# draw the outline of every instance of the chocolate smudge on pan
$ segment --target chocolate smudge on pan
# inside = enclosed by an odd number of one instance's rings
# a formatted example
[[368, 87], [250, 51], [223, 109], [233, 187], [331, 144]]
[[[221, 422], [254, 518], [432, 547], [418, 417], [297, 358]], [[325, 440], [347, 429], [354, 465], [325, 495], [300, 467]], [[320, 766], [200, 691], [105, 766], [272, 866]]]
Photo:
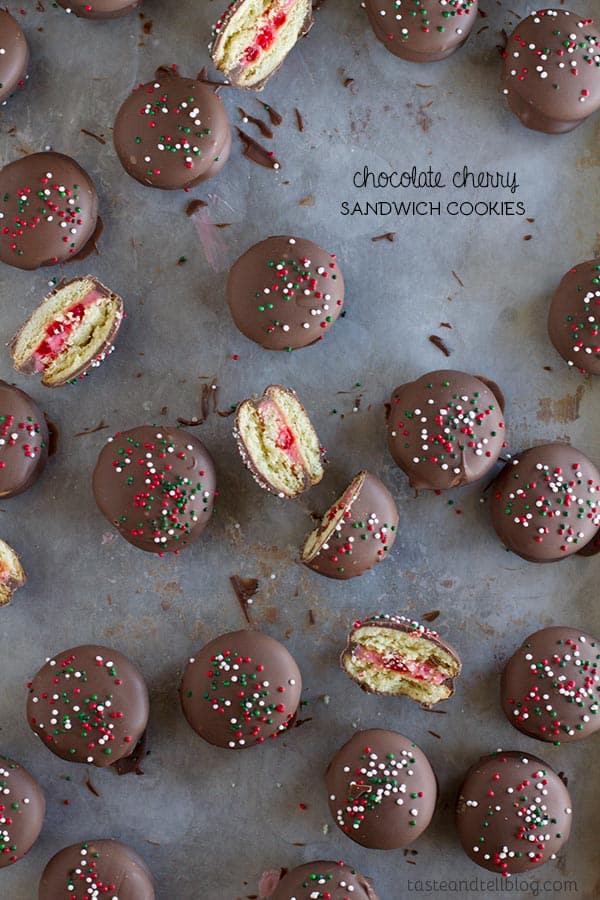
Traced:
[[104, 137], [93, 132], [85, 128], [81, 128], [80, 131], [83, 134], [92, 138], [102, 145], [106, 145], [107, 141]]
[[271, 123], [275, 127], [279, 127], [282, 123], [284, 119], [283, 115], [278, 112], [270, 105], [265, 103], [258, 98], [255, 97], [256, 103], [257, 101], [268, 115]]
[[133, 751], [129, 756], [122, 758], [111, 766], [115, 768], [119, 776], [134, 773], [139, 776], [143, 775], [144, 773], [140, 766], [141, 761], [150, 754], [147, 748], [147, 729], [138, 741]]
[[253, 598], [258, 591], [259, 587], [258, 579], [254, 578], [246, 578], [236, 575], [231, 575], [230, 581], [244, 615], [249, 625], [252, 624], [247, 607], [251, 604]]
[[270, 127], [261, 119], [253, 116], [246, 112], [242, 107], [237, 107], [244, 123], [249, 123], [255, 125], [259, 130], [262, 136], [268, 139], [273, 139], [274, 133]]
[[428, 729], [428, 733], [438, 739], [441, 739], [441, 735], [433, 731]]
[[43, 414], [47, 425], [49, 434], [48, 445], [48, 456], [51, 457], [57, 452], [59, 437], [59, 429], [48, 417], [46, 413]]
[[279, 170], [281, 166], [280, 162], [275, 158], [273, 151], [270, 151], [243, 131], [238, 127], [235, 128], [243, 145], [243, 155], [251, 161], [263, 167], [275, 170]]
[[85, 429], [77, 433], [75, 433], [74, 437], [79, 437], [88, 435], [93, 434], [102, 430], [109, 428], [109, 425], [102, 419], [97, 425], [88, 429]]
[[464, 288], [464, 284], [460, 278], [454, 270], [452, 270], [451, 273], [454, 278], [460, 286]]
[[199, 210], [207, 207], [208, 203], [201, 199], [193, 199], [186, 205], [185, 212], [188, 217], [192, 216]]
[[97, 797], [101, 797], [102, 795], [94, 785], [91, 780], [89, 774], [87, 774], [86, 779], [84, 783], [87, 788], [93, 795]]
[[314, 207], [316, 204], [316, 198], [314, 194], [305, 197], [298, 202], [298, 205], [304, 207]]
[[377, 242], [385, 240], [389, 242], [395, 242], [397, 233], [391, 231], [372, 237], [371, 240], [373, 242]]
[[302, 114], [298, 108], [295, 108], [294, 110], [296, 118], [296, 122], [297, 128], [299, 132], [303, 132], [305, 129], [304, 120]]
[[428, 622], [433, 622], [438, 618], [440, 614], [440, 610], [434, 610], [429, 612], [422, 615], [421, 618]]
[[433, 334], [429, 336], [428, 340], [435, 346], [447, 357], [451, 356], [451, 351], [440, 336]]

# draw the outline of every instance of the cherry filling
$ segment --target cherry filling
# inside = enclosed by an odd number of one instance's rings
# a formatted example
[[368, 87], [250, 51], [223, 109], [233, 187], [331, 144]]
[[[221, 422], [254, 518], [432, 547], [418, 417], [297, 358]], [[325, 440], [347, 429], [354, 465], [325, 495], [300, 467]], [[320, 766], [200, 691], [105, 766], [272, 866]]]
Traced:
[[266, 400], [261, 402], [259, 409], [259, 413], [263, 422], [274, 421], [277, 428], [277, 435], [275, 439], [275, 446], [285, 454], [292, 464], [303, 468], [304, 464], [296, 438], [292, 430], [287, 423], [278, 406], [271, 400]]
[[353, 654], [355, 658], [365, 661], [376, 668], [392, 671], [409, 677], [414, 680], [426, 682], [437, 685], [442, 684], [446, 679], [446, 675], [434, 665], [428, 662], [422, 662], [408, 659], [397, 654], [381, 654], [376, 651], [358, 645], [353, 648]]
[[263, 24], [259, 24], [254, 42], [245, 49], [242, 55], [243, 62], [247, 64], [255, 62], [263, 51], [270, 49], [277, 37], [277, 32], [286, 24], [288, 17], [288, 10], [292, 7], [295, 0], [287, 0], [280, 9], [273, 14], [266, 13], [262, 18]]
[[40, 372], [46, 369], [66, 347], [69, 338], [75, 329], [82, 321], [88, 308], [104, 296], [93, 288], [83, 299], [70, 307], [58, 318], [49, 323], [45, 328], [45, 337], [39, 344], [33, 354], [34, 360], [35, 372]]

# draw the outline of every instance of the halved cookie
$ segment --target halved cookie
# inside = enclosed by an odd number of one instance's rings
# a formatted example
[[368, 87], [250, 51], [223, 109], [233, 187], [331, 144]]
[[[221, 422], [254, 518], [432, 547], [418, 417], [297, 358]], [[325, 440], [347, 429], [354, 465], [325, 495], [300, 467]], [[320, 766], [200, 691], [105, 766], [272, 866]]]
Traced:
[[89, 275], [60, 283], [44, 299], [9, 343], [15, 369], [26, 374], [42, 374], [42, 383], [49, 387], [57, 387], [83, 376], [90, 368], [98, 366], [113, 349], [113, 343], [123, 317], [123, 300], [93, 276]]
[[14, 591], [24, 585], [26, 581], [26, 576], [22, 567], [17, 553], [5, 542], [0, 539], [0, 607], [10, 603]]
[[282, 498], [296, 498], [311, 486], [320, 482], [323, 476], [322, 452], [316, 432], [305, 409], [293, 391], [279, 385], [269, 385], [258, 400], [247, 399], [240, 404], [236, 415], [234, 432], [243, 461], [260, 487], [278, 494]]

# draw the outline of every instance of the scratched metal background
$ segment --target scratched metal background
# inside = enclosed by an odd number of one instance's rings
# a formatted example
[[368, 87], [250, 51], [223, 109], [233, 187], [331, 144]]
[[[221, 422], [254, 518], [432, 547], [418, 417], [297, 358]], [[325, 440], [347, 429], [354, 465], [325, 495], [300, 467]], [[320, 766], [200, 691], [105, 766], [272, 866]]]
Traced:
[[[64, 271], [71, 276], [92, 270], [125, 297], [128, 314], [114, 356], [83, 385], [52, 392], [21, 376], [14, 380], [37, 397], [60, 431], [58, 450], [41, 481], [25, 495], [1, 503], [0, 534], [21, 551], [29, 583], [0, 614], [0, 746], [38, 775], [49, 797], [46, 828], [28, 858], [0, 875], [1, 900], [33, 900], [44, 864], [59, 847], [88, 837], [114, 836], [142, 852], [157, 877], [159, 900], [233, 900], [255, 894], [261, 870], [321, 857], [345, 858], [373, 877], [382, 900], [408, 897], [408, 878], [487, 876], [461, 853], [451, 819], [453, 797], [464, 769], [481, 753], [503, 746], [538, 754], [568, 775], [575, 811], [573, 836], [558, 862], [537, 871], [540, 879], [576, 879], [581, 900], [598, 897], [598, 738], [558, 749], [519, 736], [504, 719], [497, 698], [501, 663], [529, 631], [560, 621], [600, 633], [599, 558], [537, 568], [505, 553], [494, 536], [478, 487], [446, 497], [414, 496], [386, 453], [382, 407], [395, 384], [448, 363], [427, 337], [439, 332], [452, 349], [451, 366], [489, 375], [506, 390], [509, 446], [513, 451], [545, 439], [567, 439], [599, 461], [598, 386], [566, 368], [549, 345], [544, 328], [548, 296], [571, 263], [600, 254], [600, 116], [564, 138], [529, 133], [507, 112], [498, 94], [500, 32], [529, 11], [530, 2], [482, 0], [485, 12], [464, 50], [445, 63], [419, 67], [397, 60], [377, 43], [356, 0], [327, 0], [313, 28], [263, 94], [286, 117], [273, 142], [283, 168], [276, 174], [243, 160], [238, 143], [219, 178], [187, 195], [146, 190], [123, 173], [109, 141], [115, 112], [130, 88], [166, 62], [194, 75], [206, 61], [209, 26], [222, 4], [144, 2], [144, 15], [105, 24], [74, 19], [50, 3], [25, 0], [21, 21], [32, 46], [31, 81], [0, 113], [1, 162], [47, 146], [75, 155], [97, 182], [105, 228], [100, 255]], [[219, 510], [203, 540], [178, 559], [147, 556], [114, 537], [92, 501], [89, 473], [109, 430], [76, 437], [104, 421], [112, 429], [199, 415], [201, 385], [212, 377], [218, 385], [221, 410], [275, 380], [295, 388], [310, 410], [331, 458], [325, 481], [300, 503], [287, 504], [262, 493], [243, 470], [230, 434], [231, 420], [213, 415], [195, 431], [213, 451], [220, 478]], [[138, 662], [151, 687], [151, 752], [141, 777], [91, 771], [98, 798], [85, 787], [86, 768], [63, 764], [33, 739], [25, 720], [25, 682], [47, 655], [86, 640], [114, 645]], [[236, 754], [212, 748], [193, 735], [180, 713], [176, 690], [183, 662], [194, 650], [218, 633], [245, 626], [228, 580], [232, 573], [259, 577], [260, 589], [251, 612], [253, 623], [288, 644], [303, 670], [306, 723], [272, 746]], [[291, 355], [264, 352], [236, 332], [224, 306], [224, 273], [241, 251], [270, 233], [301, 233], [338, 252], [347, 282], [347, 313], [322, 344]], [[405, 732], [429, 754], [440, 781], [441, 801], [433, 823], [409, 855], [362, 850], [330, 823], [322, 774], [329, 757], [356, 729], [382, 725]], [[430, 714], [405, 701], [365, 697], [337, 668], [336, 659], [353, 618], [375, 610], [421, 613], [439, 608], [438, 627], [463, 652], [464, 674], [445, 715]], [[518, 218], [382, 220], [339, 216], [339, 202], [356, 197], [350, 181], [355, 168], [424, 165], [517, 170], [530, 223]], [[356, 471], [365, 466], [379, 473], [399, 498], [400, 535], [388, 561], [360, 580], [335, 584], [300, 568], [294, 558], [315, 510], [327, 506]], [[2, 268], [0, 339], [7, 340], [45, 292], [55, 269], [29, 273]], [[183, 210], [191, 197], [205, 198], [211, 222], [229, 223], [203, 242]], [[222, 95], [234, 122], [239, 103], [261, 114], [254, 99], [226, 89]], [[399, 232], [396, 243], [371, 243], [371, 236], [388, 229]], [[0, 353], [0, 377], [13, 379], [7, 350]], [[581, 14], [598, 13], [598, 0], [577, 0]], [[294, 107], [305, 117], [305, 133], [296, 131]], [[107, 138], [104, 146], [80, 132], [81, 127]], [[491, 191], [481, 198], [514, 199]], [[547, 898], [567, 895], [555, 886]]]

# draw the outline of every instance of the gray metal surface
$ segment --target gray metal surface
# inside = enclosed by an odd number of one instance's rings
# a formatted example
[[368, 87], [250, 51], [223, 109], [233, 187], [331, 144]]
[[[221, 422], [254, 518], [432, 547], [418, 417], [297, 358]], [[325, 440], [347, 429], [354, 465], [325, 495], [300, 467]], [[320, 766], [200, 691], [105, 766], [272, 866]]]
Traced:
[[[600, 252], [600, 118], [570, 135], [553, 139], [527, 131], [506, 111], [498, 92], [500, 30], [516, 23], [507, 3], [482, 2], [488, 14], [464, 49], [447, 62], [419, 67], [397, 60], [377, 43], [357, 2], [329, 0], [318, 14], [316, 26], [264, 92], [264, 99], [286, 116], [273, 144], [283, 168], [276, 174], [243, 160], [238, 143], [220, 177], [188, 195], [147, 190], [124, 174], [111, 147], [111, 126], [122, 97], [159, 64], [176, 62], [192, 75], [206, 62], [209, 25], [221, 5], [146, 0], [144, 15], [109, 23], [79, 21], [44, 0], [44, 13], [30, 0], [21, 21], [32, 46], [31, 80], [0, 114], [1, 161], [47, 146], [73, 154], [97, 181], [105, 227], [100, 256], [64, 269], [66, 275], [94, 272], [123, 296], [129, 312], [114, 355], [84, 383], [53, 392], [12, 373], [8, 351], [0, 352], [0, 374], [36, 396], [60, 431], [58, 451], [33, 490], [1, 504], [0, 534], [20, 551], [30, 581], [0, 613], [0, 747], [38, 775], [49, 797], [46, 828], [28, 858], [0, 874], [1, 900], [33, 900], [44, 864], [61, 846], [89, 837], [111, 836], [129, 842], [145, 857], [157, 878], [159, 900], [232, 900], [254, 894], [261, 870], [321, 857], [346, 859], [374, 878], [381, 900], [409, 897], [409, 879], [487, 877], [462, 854], [453, 827], [452, 800], [462, 773], [479, 754], [500, 747], [536, 753], [569, 776], [574, 808], [574, 832], [559, 861], [518, 882], [513, 896], [531, 896], [537, 880], [575, 880], [577, 889], [550, 884], [545, 897], [598, 897], [598, 738], [556, 749], [520, 736], [504, 719], [497, 699], [500, 664], [530, 630], [561, 621], [600, 634], [599, 558], [538, 567], [506, 554], [494, 536], [479, 486], [447, 496], [414, 496], [386, 453], [382, 406], [395, 384], [447, 364], [494, 378], [506, 392], [509, 449], [518, 450], [543, 439], [566, 438], [599, 461], [598, 385], [567, 369], [549, 345], [544, 327], [548, 297], [568, 266]], [[275, 381], [295, 388], [308, 407], [331, 459], [324, 482], [300, 503], [284, 503], [260, 491], [242, 467], [230, 434], [232, 420], [213, 415], [195, 431], [214, 453], [220, 481], [218, 512], [201, 541], [178, 558], [154, 559], [114, 536], [93, 503], [89, 478], [97, 453], [111, 430], [199, 414], [201, 385], [213, 376], [219, 387], [220, 410]], [[35, 741], [25, 721], [25, 683], [46, 656], [85, 640], [113, 645], [136, 660], [151, 685], [151, 749], [142, 778], [90, 771], [99, 798], [85, 788], [86, 768], [62, 763]], [[305, 724], [269, 746], [234, 754], [207, 746], [187, 727], [175, 694], [184, 660], [209, 638], [245, 624], [228, 579], [235, 573], [260, 578], [251, 621], [288, 645], [304, 672]], [[321, 344], [294, 354], [270, 354], [235, 331], [223, 300], [226, 269], [244, 249], [270, 233], [302, 234], [338, 252], [347, 284], [347, 312]], [[443, 797], [433, 823], [409, 855], [364, 850], [341, 835], [329, 818], [322, 774], [328, 758], [356, 727], [387, 726], [409, 735], [431, 756]], [[436, 627], [462, 651], [465, 671], [444, 715], [429, 714], [407, 701], [364, 696], [337, 668], [337, 658], [352, 620], [371, 611], [422, 613], [439, 608]], [[325, 507], [361, 466], [379, 473], [399, 498], [400, 533], [389, 559], [374, 572], [347, 583], [324, 580], [296, 564], [297, 547], [312, 524], [309, 513]], [[464, 200], [522, 200], [528, 217], [343, 217], [342, 201], [389, 199], [390, 191], [363, 192], [351, 185], [355, 170], [431, 166], [447, 174], [463, 167], [517, 172], [519, 191], [465, 191]], [[56, 269], [28, 273], [2, 269], [0, 338], [4, 343], [43, 295]], [[212, 221], [223, 223], [207, 252], [183, 209], [191, 197], [205, 198]], [[222, 95], [234, 122], [239, 104], [260, 115], [255, 99], [226, 89]], [[407, 191], [391, 198], [448, 202], [463, 192]], [[439, 333], [454, 351], [448, 362], [427, 338]], [[397, 242], [370, 243], [372, 235], [397, 230]], [[581, 14], [598, 12], [598, 0], [577, 0]], [[294, 106], [305, 116], [305, 132], [296, 131]], [[525, 16], [531, 3], [511, 0], [513, 10]], [[83, 127], [107, 138], [104, 146], [79, 131]], [[110, 430], [76, 436], [104, 421]], [[450, 898], [452, 890], [433, 890], [427, 896]], [[471, 895], [494, 896], [489, 887]]]

